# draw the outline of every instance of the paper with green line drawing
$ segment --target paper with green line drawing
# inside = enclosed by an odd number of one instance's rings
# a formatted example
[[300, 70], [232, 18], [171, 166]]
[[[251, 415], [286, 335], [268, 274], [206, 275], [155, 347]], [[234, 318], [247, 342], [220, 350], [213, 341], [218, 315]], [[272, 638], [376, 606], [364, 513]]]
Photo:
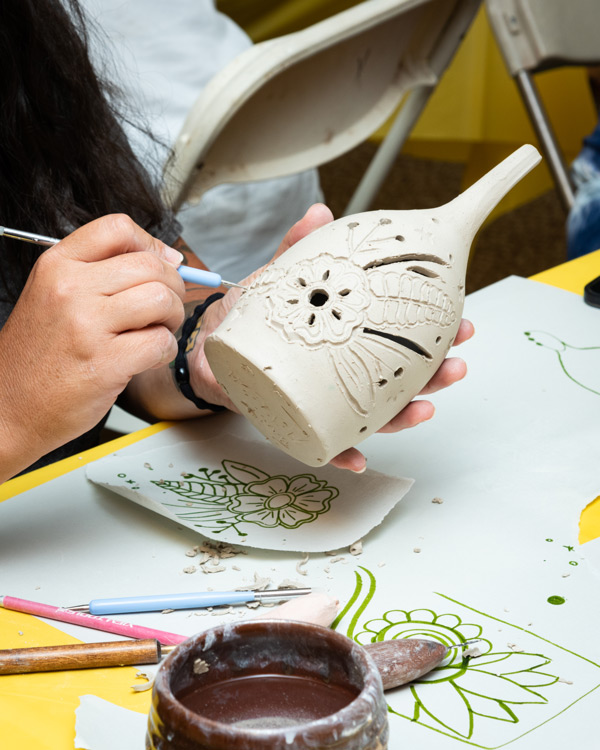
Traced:
[[[585, 334], [585, 338], [596, 343], [588, 345], [581, 345], [577, 346], [567, 343], [551, 333], [539, 330], [523, 331], [528, 341], [541, 348], [554, 353], [554, 358], [564, 374], [574, 384], [600, 397], [600, 338], [600, 334], [593, 331]], [[583, 338], [580, 333], [579, 338]]]
[[[354, 592], [334, 624], [335, 628], [361, 644], [404, 638], [420, 638], [437, 641], [449, 646], [477, 638], [475, 656], [464, 656], [463, 649], [451, 649], [446, 658], [436, 669], [411, 684], [386, 692], [393, 734], [415, 737], [415, 732], [428, 732], [431, 738], [418, 747], [445, 747], [445, 740], [450, 739], [468, 746], [487, 749], [502, 748], [528, 735], [527, 747], [534, 747], [533, 732], [538, 728], [564, 715], [570, 708], [587, 699], [597, 704], [600, 684], [600, 664], [585, 656], [548, 640], [544, 636], [478, 610], [475, 606], [442, 593], [423, 593], [415, 601], [414, 590], [407, 602], [397, 593], [378, 590], [375, 574], [363, 566], [357, 566]], [[516, 641], [507, 649], [507, 639]]]
[[357, 475], [330, 467], [315, 469], [303, 465], [266, 444], [239, 439], [232, 435], [223, 435], [213, 440], [178, 444], [131, 457], [109, 457], [91, 464], [87, 470], [88, 478], [141, 505], [215, 540], [244, 544], [250, 547], [308, 552], [335, 549], [349, 545], [366, 534], [381, 521], [410, 488], [413, 480], [396, 478], [373, 472]]

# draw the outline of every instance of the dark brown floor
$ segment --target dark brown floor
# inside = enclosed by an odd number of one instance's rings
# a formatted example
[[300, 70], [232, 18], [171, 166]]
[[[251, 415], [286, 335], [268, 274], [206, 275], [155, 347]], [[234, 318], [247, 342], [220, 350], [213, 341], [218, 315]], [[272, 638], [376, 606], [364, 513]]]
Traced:
[[[493, 221], [483, 229], [475, 240], [467, 281], [467, 292], [474, 291], [512, 274], [527, 277], [566, 260], [565, 231], [565, 216], [555, 192], [553, 191]], [[400, 155], [373, 204], [372, 208], [406, 209], [432, 207], [444, 204], [456, 196], [461, 190], [462, 165], [458, 165]], [[321, 182], [326, 199], [336, 218], [340, 216], [376, 149], [375, 144], [365, 143], [320, 169]]]

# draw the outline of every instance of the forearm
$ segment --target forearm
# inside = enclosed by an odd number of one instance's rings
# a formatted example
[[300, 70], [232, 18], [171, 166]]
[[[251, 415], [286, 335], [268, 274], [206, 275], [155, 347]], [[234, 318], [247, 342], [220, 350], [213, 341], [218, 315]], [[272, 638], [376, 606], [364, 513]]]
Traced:
[[3, 413], [0, 419], [0, 484], [13, 477], [35, 462], [45, 452], [40, 450], [39, 444], [33, 443], [23, 431], [23, 425], [15, 424], [14, 420], [6, 419], [5, 414], [6, 401], [3, 396], [0, 407]]

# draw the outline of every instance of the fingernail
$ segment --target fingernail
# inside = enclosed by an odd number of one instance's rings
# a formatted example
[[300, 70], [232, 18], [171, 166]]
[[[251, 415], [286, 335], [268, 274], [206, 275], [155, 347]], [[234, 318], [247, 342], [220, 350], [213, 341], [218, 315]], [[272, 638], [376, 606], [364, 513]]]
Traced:
[[179, 251], [175, 249], [165, 245], [165, 259], [173, 265], [178, 266], [183, 262], [184, 258], [183, 254]]

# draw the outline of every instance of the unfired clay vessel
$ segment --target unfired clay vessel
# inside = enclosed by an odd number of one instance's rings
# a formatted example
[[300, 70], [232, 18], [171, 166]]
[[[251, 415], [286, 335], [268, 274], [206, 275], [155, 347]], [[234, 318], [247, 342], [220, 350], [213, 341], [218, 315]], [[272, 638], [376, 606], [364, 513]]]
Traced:
[[371, 211], [339, 219], [306, 236], [266, 269], [239, 301], [205, 344], [206, 355], [217, 380], [237, 407], [275, 446], [310, 466], [320, 466], [379, 429], [415, 397], [440, 366], [456, 336], [463, 308], [466, 269], [471, 243], [481, 224], [503, 196], [541, 159], [534, 146], [523, 146], [450, 203], [435, 209], [403, 211]]

